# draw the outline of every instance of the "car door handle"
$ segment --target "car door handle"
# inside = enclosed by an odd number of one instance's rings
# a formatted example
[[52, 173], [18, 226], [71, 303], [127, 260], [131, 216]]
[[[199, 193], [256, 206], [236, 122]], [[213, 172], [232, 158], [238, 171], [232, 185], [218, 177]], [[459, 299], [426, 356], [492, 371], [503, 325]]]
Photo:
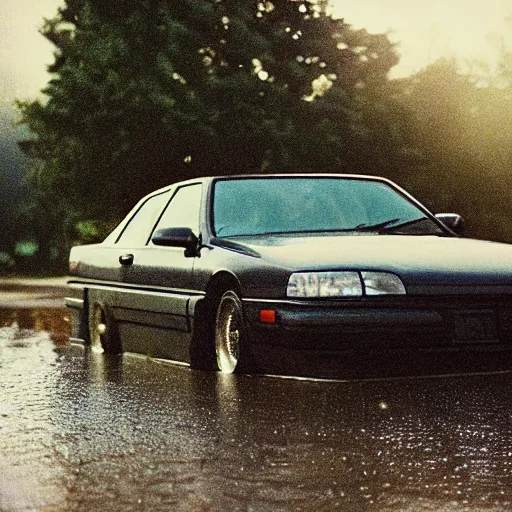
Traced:
[[132, 265], [134, 260], [134, 255], [132, 254], [124, 254], [126, 255], [121, 255], [119, 258], [119, 263], [122, 265]]

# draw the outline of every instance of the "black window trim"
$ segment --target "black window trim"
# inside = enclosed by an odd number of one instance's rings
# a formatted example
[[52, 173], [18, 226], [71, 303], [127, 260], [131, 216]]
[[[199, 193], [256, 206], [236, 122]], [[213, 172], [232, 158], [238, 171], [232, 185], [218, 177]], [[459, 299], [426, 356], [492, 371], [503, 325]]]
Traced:
[[[169, 200], [164, 206], [161, 211], [156, 221], [153, 226], [148, 239], [143, 247], [147, 247], [150, 243], [157, 226], [169, 206], [174, 198], [177, 194], [179, 190], [189, 187], [196, 186], [202, 186], [204, 182], [198, 181], [199, 182], [189, 183], [176, 187]], [[201, 211], [202, 195], [203, 189], [201, 189], [201, 196], [199, 204], [199, 216]]]
[[[145, 199], [131, 216], [127, 222], [126, 222], [117, 238], [114, 243], [114, 245], [117, 245], [121, 239], [127, 228], [138, 214], [144, 205], [152, 199], [159, 196], [166, 194], [172, 191], [172, 187], [168, 189], [151, 195]], [[171, 194], [171, 198], [174, 197], [174, 194]]]

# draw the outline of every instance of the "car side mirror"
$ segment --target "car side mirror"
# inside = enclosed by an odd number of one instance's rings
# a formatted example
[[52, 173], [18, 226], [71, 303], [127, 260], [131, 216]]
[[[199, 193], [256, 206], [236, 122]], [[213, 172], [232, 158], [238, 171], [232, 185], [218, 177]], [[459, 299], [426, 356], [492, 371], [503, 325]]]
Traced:
[[461, 236], [465, 234], [466, 228], [465, 223], [461, 216], [457, 214], [447, 213], [441, 213], [434, 216], [443, 223], [447, 227], [456, 234]]
[[174, 228], [166, 228], [157, 230], [152, 236], [151, 240], [154, 245], [170, 247], [181, 247], [185, 249], [185, 257], [192, 257], [197, 255], [198, 242], [198, 238], [190, 228], [180, 227], [176, 227]]

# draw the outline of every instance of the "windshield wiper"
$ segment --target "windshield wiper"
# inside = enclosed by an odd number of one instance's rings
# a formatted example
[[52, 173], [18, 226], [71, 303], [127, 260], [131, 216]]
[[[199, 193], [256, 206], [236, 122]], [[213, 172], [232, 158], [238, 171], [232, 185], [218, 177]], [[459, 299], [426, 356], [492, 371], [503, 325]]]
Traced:
[[300, 235], [328, 233], [348, 233], [371, 232], [382, 233], [390, 231], [414, 224], [421, 221], [429, 220], [426, 216], [412, 220], [406, 221], [399, 223], [402, 219], [400, 218], [396, 218], [373, 224], [360, 224], [352, 228], [306, 230], [270, 231], [258, 233], [241, 234], [233, 235], [229, 235], [230, 238], [233, 237], [256, 236], [283, 235], [287, 236], [292, 235]]
[[408, 227], [417, 223], [424, 221], [429, 221], [431, 220], [427, 217], [421, 217], [419, 218], [393, 225], [382, 228], [382, 231], [385, 231], [399, 229], [404, 227]]
[[378, 223], [374, 224], [360, 224], [354, 228], [349, 231], [359, 232], [376, 231], [378, 232], [387, 228], [393, 228], [398, 226], [392, 226], [402, 219], [399, 218], [395, 218]]
[[360, 232], [369, 231], [374, 231], [378, 233], [382, 233], [394, 231], [404, 227], [408, 227], [412, 225], [423, 221], [430, 220], [428, 217], [421, 217], [419, 218], [403, 222], [396, 224], [402, 219], [397, 218], [371, 225], [367, 225], [363, 224], [356, 227], [354, 231]]

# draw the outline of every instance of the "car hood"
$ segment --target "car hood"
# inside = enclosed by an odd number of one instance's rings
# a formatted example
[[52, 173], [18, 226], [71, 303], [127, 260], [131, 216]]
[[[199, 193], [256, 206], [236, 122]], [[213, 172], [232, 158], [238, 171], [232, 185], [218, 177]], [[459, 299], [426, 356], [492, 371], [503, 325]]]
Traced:
[[260, 257], [268, 262], [291, 270], [371, 270], [392, 272], [400, 276], [406, 285], [512, 285], [512, 245], [478, 240], [447, 237], [398, 235], [364, 235], [288, 237], [283, 236], [239, 237], [232, 239], [237, 251]]

